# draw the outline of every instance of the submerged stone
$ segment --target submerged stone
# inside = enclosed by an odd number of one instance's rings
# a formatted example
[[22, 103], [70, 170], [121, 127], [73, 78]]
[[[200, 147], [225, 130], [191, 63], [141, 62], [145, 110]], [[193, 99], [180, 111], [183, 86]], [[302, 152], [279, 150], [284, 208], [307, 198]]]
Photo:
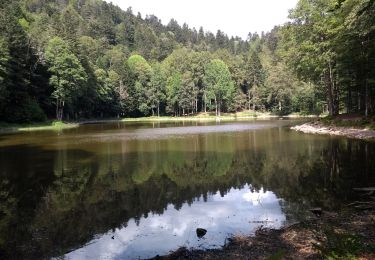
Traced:
[[202, 228], [198, 228], [197, 227], [196, 232], [198, 238], [202, 238], [207, 232], [207, 230]]
[[323, 212], [321, 208], [313, 208], [309, 210], [314, 214], [319, 217], [321, 216]]

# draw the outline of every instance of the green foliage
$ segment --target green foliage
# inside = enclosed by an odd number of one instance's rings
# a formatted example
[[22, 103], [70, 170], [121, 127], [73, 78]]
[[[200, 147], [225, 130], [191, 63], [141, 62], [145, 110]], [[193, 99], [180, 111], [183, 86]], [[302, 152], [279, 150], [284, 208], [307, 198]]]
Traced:
[[320, 101], [319, 100], [316, 86], [310, 83], [300, 82], [300, 87], [295, 89], [294, 91], [295, 91], [292, 96], [292, 102], [293, 110], [299, 112], [304, 115], [313, 114], [319, 115], [323, 113], [324, 107], [324, 102]]
[[6, 79], [9, 72], [9, 61], [10, 57], [8, 48], [7, 43], [3, 37], [0, 37], [0, 111], [2, 111], [2, 106], [4, 103], [6, 99], [6, 95], [7, 91], [6, 86], [7, 82]]
[[282, 28], [282, 56], [294, 70], [300, 78], [315, 84], [318, 88], [325, 87], [325, 97], [330, 115], [337, 115], [344, 106], [347, 112], [358, 111], [363, 112], [366, 116], [373, 111], [374, 95], [374, 85], [371, 81], [374, 69], [374, 54], [374, 45], [369, 43], [374, 41], [374, 30], [373, 25], [374, 21], [375, 7], [372, 1], [361, 0], [345, 1], [340, 4], [335, 0], [326, 1], [318, 0], [309, 1], [305, 0], [300, 0], [290, 14], [291, 23]]
[[18, 21], [21, 26], [24, 30], [24, 31], [28, 31], [30, 27], [29, 22], [24, 18], [20, 18], [22, 19], [18, 19], [20, 20]]
[[150, 91], [149, 100], [151, 104], [151, 108], [152, 110], [156, 109], [157, 111], [157, 115], [160, 116], [160, 105], [166, 101], [166, 77], [161, 65], [157, 63], [153, 65], [152, 70], [150, 82]]
[[[149, 15], [143, 20], [140, 15], [134, 15], [131, 9], [124, 11], [110, 3], [101, 0], [75, 1], [5, 0], [0, 5], [0, 120], [8, 120], [14, 111], [23, 111], [33, 99], [48, 117], [75, 118], [126, 116], [143, 116], [156, 113], [173, 115], [194, 114], [201, 112], [230, 112], [243, 110], [269, 112], [281, 115], [297, 112], [305, 114], [329, 112], [333, 115], [342, 112], [358, 112], [368, 115], [375, 112], [375, 65], [374, 28], [375, 6], [372, 0], [346, 0], [337, 5], [337, 0], [300, 0], [297, 5], [290, 13], [290, 23], [275, 27], [271, 32], [260, 35], [250, 33], [246, 41], [238, 37], [229, 38], [221, 29], [214, 34], [201, 28], [197, 31], [186, 24], [180, 25], [173, 18], [165, 27], [155, 15]], [[214, 59], [223, 61], [226, 67], [208, 69]]]
[[183, 74], [181, 78], [181, 86], [179, 89], [177, 94], [179, 107], [183, 109], [183, 112], [188, 111], [189, 109], [193, 110], [195, 105], [195, 99], [196, 95], [194, 95], [195, 90], [196, 91], [195, 87], [194, 80], [192, 73], [188, 71], [184, 73]]
[[4, 1], [0, 7], [0, 32], [1, 30], [0, 42], [0, 119], [10, 122], [18, 122], [36, 120], [40, 121], [44, 119], [44, 115], [32, 93], [36, 88], [31, 79], [34, 75], [39, 77], [38, 71], [29, 71], [36, 57], [29, 50], [29, 43], [27, 34], [25, 29], [28, 29], [27, 22], [23, 16], [22, 10], [17, 1]]
[[5, 107], [4, 112], [8, 116], [5, 118], [7, 122], [14, 123], [25, 123], [38, 122], [45, 121], [46, 117], [43, 111], [40, 107], [36, 100], [29, 98], [28, 98], [22, 102], [23, 103], [17, 106], [18, 107], [13, 106]]
[[83, 85], [87, 80], [87, 75], [78, 58], [71, 52], [68, 45], [64, 41], [64, 40], [58, 37], [54, 37], [49, 42], [46, 51], [46, 58], [49, 64], [49, 71], [52, 75], [49, 80], [50, 84], [54, 89], [52, 96], [56, 99], [57, 109], [56, 119], [62, 120], [63, 115], [63, 109], [65, 105], [65, 102], [70, 102], [80, 91]]
[[112, 94], [113, 90], [113, 87], [109, 78], [106, 71], [102, 69], [97, 69], [95, 72], [96, 80], [97, 78], [98, 87], [97, 91], [99, 99], [103, 102], [109, 102], [113, 96]]
[[134, 91], [133, 95], [137, 103], [137, 107], [139, 111], [143, 114], [148, 115], [151, 109], [151, 102], [150, 97], [152, 94], [152, 90], [150, 86], [150, 79], [152, 72], [152, 68], [144, 58], [140, 55], [133, 55], [128, 58], [127, 64], [129, 68], [134, 85]]
[[[247, 90], [249, 106], [249, 111], [251, 107], [254, 111], [258, 109], [264, 109], [264, 104], [263, 100], [264, 96], [264, 83], [265, 73], [257, 51], [253, 49], [249, 52], [251, 52], [249, 57], [247, 61], [246, 67], [248, 75], [245, 78], [248, 87]], [[256, 42], [253, 44], [258, 44], [258, 38], [256, 38]], [[257, 47], [252, 47], [255, 48]]]
[[216, 108], [216, 114], [220, 115], [222, 104], [226, 102], [230, 103], [232, 100], [234, 92], [234, 85], [232, 80], [231, 75], [227, 66], [223, 61], [218, 59], [214, 59], [206, 66], [205, 71], [204, 83], [206, 87], [205, 88], [205, 92], [208, 98], [215, 100]]
[[167, 83], [167, 98], [168, 108], [169, 112], [174, 112], [176, 111], [176, 107], [178, 107], [178, 94], [181, 88], [182, 84], [182, 79], [181, 74], [177, 73], [174, 74], [168, 78]]
[[59, 17], [59, 19], [58, 24], [55, 24], [56, 28], [55, 29], [58, 33], [59, 37], [60, 36], [69, 42], [73, 44], [77, 41], [79, 32], [81, 30], [82, 18], [74, 8], [72, 5], [68, 5], [67, 7], [63, 9]]
[[149, 79], [152, 71], [151, 67], [145, 59], [140, 55], [134, 55], [130, 56], [127, 62], [128, 65], [131, 72], [136, 79], [137, 80], [143, 83], [147, 82]]
[[273, 66], [269, 71], [269, 74], [265, 82], [265, 84], [268, 89], [268, 93], [267, 102], [272, 111], [279, 115], [285, 115], [289, 114], [293, 111], [292, 102], [293, 93], [297, 90], [298, 86], [297, 85], [299, 82], [294, 78], [292, 73], [287, 69], [285, 65], [279, 62]]

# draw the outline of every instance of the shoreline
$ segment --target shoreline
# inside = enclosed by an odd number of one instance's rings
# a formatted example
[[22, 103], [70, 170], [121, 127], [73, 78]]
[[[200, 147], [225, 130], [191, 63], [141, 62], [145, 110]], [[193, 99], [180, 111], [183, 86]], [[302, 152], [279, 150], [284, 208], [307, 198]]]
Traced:
[[227, 245], [219, 249], [197, 250], [190, 250], [184, 247], [164, 256], [157, 256], [151, 259], [157, 260], [188, 259], [301, 259], [374, 259], [375, 255], [375, 228], [373, 224], [375, 217], [375, 211], [373, 206], [371, 209], [361, 210], [344, 209], [339, 212], [330, 212], [322, 211], [320, 216], [313, 215], [305, 221], [290, 225], [280, 229], [258, 229], [253, 236], [234, 236]]
[[221, 121], [242, 120], [246, 120], [269, 119], [281, 118], [285, 119], [290, 118], [294, 119], [299, 118], [312, 118], [316, 116], [306, 115], [307, 116], [293, 114], [286, 116], [280, 116], [268, 114], [264, 113], [265, 114], [243, 115], [225, 115], [225, 114], [219, 117], [208, 115], [185, 116], [175, 117], [166, 116], [154, 117], [126, 118], [118, 118], [96, 119], [92, 119], [72, 121], [50, 121], [39, 123], [21, 124], [3, 123], [2, 125], [0, 121], [0, 134], [4, 134], [21, 132], [42, 131], [52, 130], [55, 131], [60, 131], [66, 129], [70, 129], [78, 127], [81, 125], [92, 124], [108, 123], [129, 122], [166, 122], [193, 121], [206, 122]]
[[52, 121], [48, 121], [48, 122], [39, 123], [21, 124], [5, 124], [5, 126], [0, 126], [0, 134], [5, 134], [23, 132], [44, 131], [60, 131], [66, 129], [70, 129], [78, 127], [80, 125], [79, 123], [71, 122]]
[[260, 115], [258, 116], [217, 116], [219, 117], [213, 116], [197, 116], [175, 117], [152, 117], [130, 118], [124, 118], [119, 121], [126, 122], [155, 122], [176, 121], [219, 121], [240, 120], [254, 120], [258, 119], [277, 118], [287, 118], [285, 117], [270, 115]]
[[353, 127], [325, 125], [321, 123], [317, 122], [311, 122], [291, 127], [291, 129], [300, 132], [308, 134], [314, 134], [325, 135], [338, 136], [356, 139], [365, 140], [375, 140], [375, 130], [367, 128], [357, 128]]

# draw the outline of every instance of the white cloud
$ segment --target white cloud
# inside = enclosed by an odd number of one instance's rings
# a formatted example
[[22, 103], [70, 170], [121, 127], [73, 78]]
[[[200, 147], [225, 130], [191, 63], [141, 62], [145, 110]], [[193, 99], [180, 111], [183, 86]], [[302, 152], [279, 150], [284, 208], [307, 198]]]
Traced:
[[131, 5], [134, 13], [140, 12], [144, 18], [146, 14], [153, 14], [162, 20], [163, 24], [167, 24], [171, 18], [176, 19], [181, 25], [185, 22], [191, 27], [196, 27], [198, 30], [200, 26], [214, 33], [219, 29], [231, 36], [237, 35], [246, 39], [248, 32], [255, 32], [268, 31], [272, 29], [274, 25], [278, 25], [283, 23], [287, 20], [288, 10], [294, 7], [298, 0], [234, 0], [230, 1], [226, 0], [187, 0], [183, 1], [179, 0], [105, 0], [111, 2], [125, 10]]

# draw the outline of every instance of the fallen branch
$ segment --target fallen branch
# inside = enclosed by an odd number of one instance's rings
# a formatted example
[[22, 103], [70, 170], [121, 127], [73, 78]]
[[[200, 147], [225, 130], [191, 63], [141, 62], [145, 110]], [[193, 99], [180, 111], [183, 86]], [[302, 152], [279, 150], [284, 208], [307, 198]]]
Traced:
[[365, 187], [361, 188], [353, 188], [354, 191], [360, 191], [369, 192], [373, 192], [375, 191], [375, 187]]
[[360, 204], [364, 204], [367, 205], [365, 204], [369, 205], [373, 205], [375, 202], [366, 202], [362, 201], [364, 202], [358, 201], [356, 201], [352, 203], [345, 205], [349, 207], [350, 206], [354, 206]]

